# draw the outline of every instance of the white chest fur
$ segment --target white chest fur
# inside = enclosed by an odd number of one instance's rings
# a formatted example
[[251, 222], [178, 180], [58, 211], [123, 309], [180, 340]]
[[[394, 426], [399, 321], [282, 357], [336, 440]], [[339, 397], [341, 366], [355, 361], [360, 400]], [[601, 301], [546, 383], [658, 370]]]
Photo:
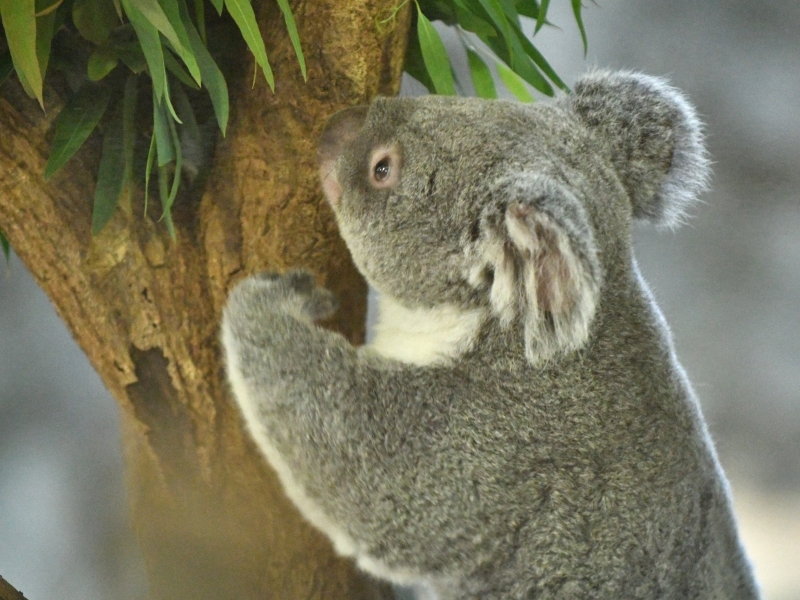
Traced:
[[368, 347], [385, 357], [420, 366], [442, 364], [456, 358], [471, 349], [486, 315], [486, 311], [482, 309], [465, 310], [449, 305], [431, 308], [406, 308], [389, 296], [380, 296], [378, 303], [379, 318], [375, 328], [374, 340]]

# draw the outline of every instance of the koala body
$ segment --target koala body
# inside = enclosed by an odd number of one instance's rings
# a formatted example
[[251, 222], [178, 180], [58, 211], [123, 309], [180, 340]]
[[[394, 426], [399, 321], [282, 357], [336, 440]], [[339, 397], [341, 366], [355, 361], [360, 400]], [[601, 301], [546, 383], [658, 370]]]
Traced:
[[548, 104], [523, 105], [494, 101], [433, 97], [375, 100], [371, 106], [348, 109], [331, 118], [321, 139], [319, 157], [323, 187], [358, 268], [383, 297], [375, 343], [359, 348], [313, 322], [332, 313], [336, 301], [305, 272], [251, 277], [234, 288], [224, 314], [223, 337], [229, 378], [249, 430], [303, 514], [367, 572], [440, 600], [663, 598], [748, 599], [759, 597], [733, 521], [728, 490], [691, 387], [677, 362], [666, 324], [639, 275], [630, 244], [634, 218], [672, 225], [706, 182], [707, 164], [698, 121], [682, 95], [659, 80], [632, 73], [591, 72], [570, 95]]

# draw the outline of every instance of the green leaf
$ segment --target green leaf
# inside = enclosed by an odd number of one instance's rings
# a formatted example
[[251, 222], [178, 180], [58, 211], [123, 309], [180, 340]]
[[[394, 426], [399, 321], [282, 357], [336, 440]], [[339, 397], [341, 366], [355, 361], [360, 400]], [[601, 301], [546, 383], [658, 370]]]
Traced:
[[[197, 28], [204, 45], [207, 43], [205, 20], [205, 0], [194, 0], [195, 12], [195, 18], [197, 22]], [[183, 20], [183, 9], [185, 5], [182, 1], [180, 4], [181, 8], [181, 17]], [[188, 27], [184, 21], [184, 26]], [[202, 74], [202, 68], [201, 70], [201, 76]]]
[[277, 0], [280, 8], [283, 14], [287, 29], [294, 49], [298, 59], [304, 80], [307, 80], [306, 66], [300, 42], [297, 27], [288, 0]]
[[499, 0], [502, 9], [508, 21], [520, 27], [519, 13], [518, 13], [515, 5], [514, 0]]
[[[554, 84], [562, 90], [568, 92], [569, 90], [568, 86], [563, 82], [549, 63], [528, 38], [520, 29], [515, 27], [514, 30], [522, 46], [523, 50]], [[552, 95], [552, 92], [547, 95]]]
[[497, 0], [477, 0], [503, 37], [510, 53], [513, 54], [511, 43], [512, 34], [510, 24], [505, 15], [502, 7]]
[[587, 37], [582, 18], [582, 5], [581, 0], [571, 0], [572, 7], [576, 22], [578, 26], [580, 31], [583, 44], [584, 52], [584, 56], [586, 56], [588, 49], [588, 44]]
[[106, 110], [109, 98], [109, 90], [105, 85], [94, 83], [87, 83], [79, 89], [62, 110], [55, 122], [55, 134], [50, 155], [44, 171], [44, 178], [48, 178], [67, 162], [81, 146], [94, 129]]
[[444, 95], [455, 95], [455, 87], [449, 59], [444, 45], [438, 33], [432, 24], [422, 12], [417, 3], [417, 30], [421, 53], [427, 71], [437, 93]]
[[185, 25], [190, 43], [201, 72], [203, 83], [208, 91], [218, 124], [224, 137], [226, 132], [229, 110], [229, 99], [227, 86], [224, 76], [203, 43], [199, 34], [193, 25], [185, 6], [181, 4], [181, 18]]
[[188, 97], [181, 86], [175, 86], [173, 92], [175, 103], [175, 108], [183, 123], [180, 128], [180, 143], [182, 148], [186, 143], [194, 148], [199, 148], [201, 144], [201, 136], [194, 112]]
[[478, 54], [467, 47], [468, 62], [471, 74], [472, 80], [477, 96], [484, 98], [497, 98], [497, 93], [491, 71]]
[[42, 77], [46, 76], [47, 68], [49, 63], [51, 43], [53, 37], [57, 15], [56, 11], [52, 11], [42, 16], [37, 18], [36, 24], [37, 28], [37, 37], [36, 41], [37, 51], [37, 58]]
[[0, 84], [2, 84], [14, 70], [14, 66], [12, 58], [10, 52], [5, 52], [0, 58]]
[[72, 9], [72, 20], [79, 33], [86, 39], [98, 45], [104, 44], [108, 39], [112, 29], [120, 24], [120, 20], [114, 6], [106, 0], [75, 0]]
[[158, 30], [138, 10], [133, 4], [131, 0], [121, 0], [124, 10], [135, 30], [149, 70], [156, 99], [160, 101], [167, 86], [166, 75], [162, 46]]
[[528, 17], [537, 20], [540, 8], [536, 1], [537, 0], [516, 0], [515, 6], [519, 15]]
[[107, 48], [98, 48], [89, 56], [87, 71], [89, 79], [93, 81], [98, 81], [102, 79], [117, 66], [119, 60], [113, 51]]
[[141, 45], [137, 40], [136, 41], [112, 45], [111, 49], [117, 57], [122, 60], [129, 69], [134, 73], [139, 74], [147, 68], [147, 63]]
[[149, 185], [152, 168], [156, 154], [156, 139], [155, 130], [154, 128], [152, 135], [145, 166], [145, 179], [144, 202], [144, 206], [143, 215], [147, 215], [149, 192]]
[[409, 35], [404, 64], [404, 68], [407, 73], [422, 84], [431, 93], [435, 93], [435, 88], [428, 72], [425, 66], [420, 47], [419, 40], [417, 35]]
[[186, 65], [190, 73], [199, 86], [201, 83], [201, 73], [198, 66], [190, 44], [186, 29], [180, 17], [180, 9], [178, 4], [178, 0], [159, 0], [161, 7], [177, 37], [180, 44], [176, 46], [174, 41], [169, 36], [165, 35], [176, 52], [181, 58]]
[[10, 260], [10, 245], [7, 239], [0, 229], [0, 246], [5, 257], [7, 264]]
[[125, 187], [125, 152], [123, 136], [123, 110], [117, 109], [113, 114], [104, 131], [102, 153], [95, 187], [91, 230], [93, 235], [99, 233], [112, 217]]
[[171, 214], [171, 208], [177, 195], [177, 192], [180, 186], [183, 165], [181, 140], [178, 135], [174, 121], [168, 121], [170, 131], [170, 135], [173, 146], [175, 150], [175, 166], [173, 179], [171, 189], [165, 205], [163, 207], [164, 215]]
[[169, 51], [165, 51], [164, 56], [165, 66], [178, 80], [192, 89], [197, 90], [201, 89], [198, 85]]
[[546, 22], [546, 17], [549, 6], [549, 0], [541, 0], [536, 21], [535, 34], [539, 31]]
[[220, 14], [220, 17], [223, 11], [224, 1], [224, 0], [210, 0], [212, 4], [216, 10], [219, 16]]
[[509, 91], [519, 100], [526, 103], [533, 102], [533, 97], [527, 88], [523, 79], [516, 73], [502, 63], [497, 63], [498, 74]]
[[241, 32], [250, 50], [253, 54], [257, 64], [261, 67], [270, 88], [274, 92], [274, 77], [270, 66], [268, 60], [262, 36], [258, 28], [254, 13], [249, 0], [225, 0], [225, 5]]
[[485, 20], [469, 11], [467, 7], [461, 4], [458, 0], [454, 0], [454, 6], [459, 26], [466, 30], [483, 36], [492, 37], [497, 35], [495, 28]]
[[16, 70], [21, 81], [25, 82], [32, 94], [43, 108], [43, 91], [42, 76], [37, 55], [35, 5], [35, 0], [0, 0], [0, 14], [5, 32], [6, 39]]
[[173, 147], [168, 124], [170, 120], [164, 108], [158, 100], [154, 97], [154, 129], [156, 142], [157, 156], [157, 163], [159, 167], [164, 166], [175, 159], [175, 152]]
[[130, 74], [126, 81], [123, 96], [123, 124], [122, 128], [125, 170], [125, 181], [126, 185], [132, 181], [133, 173], [134, 152], [137, 132], [136, 127], [136, 112], [138, 96], [138, 77], [134, 74]]

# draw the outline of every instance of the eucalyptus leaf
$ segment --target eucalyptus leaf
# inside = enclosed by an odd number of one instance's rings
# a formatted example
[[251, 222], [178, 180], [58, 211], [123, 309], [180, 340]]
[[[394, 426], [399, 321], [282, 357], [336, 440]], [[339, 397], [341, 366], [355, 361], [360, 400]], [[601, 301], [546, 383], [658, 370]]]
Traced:
[[37, 35], [36, 40], [37, 54], [37, 58], [41, 75], [45, 78], [50, 57], [50, 52], [51, 44], [55, 28], [57, 13], [53, 11], [36, 18]]
[[159, 220], [164, 220], [171, 238], [174, 240], [176, 237], [173, 221], [172, 222], [171, 208], [169, 205], [168, 178], [167, 167], [159, 167], [158, 172], [158, 181], [159, 193], [162, 205], [162, 207], [165, 207]]
[[165, 214], [171, 214], [171, 209], [180, 186], [183, 163], [183, 157], [181, 141], [178, 135], [174, 121], [170, 120], [168, 122], [172, 144], [175, 151], [175, 165], [173, 179], [169, 195], [163, 209]]
[[105, 112], [109, 101], [109, 91], [106, 85], [90, 82], [80, 88], [58, 115], [54, 124], [55, 132], [50, 155], [43, 175], [47, 179], [72, 157], [90, 135]]
[[584, 56], [586, 56], [588, 49], [588, 44], [587, 37], [582, 17], [582, 4], [581, 0], [572, 0], [572, 7], [575, 19], [580, 31], [581, 36], [583, 44], [584, 52]]
[[106, 0], [75, 0], [72, 9], [72, 20], [79, 33], [86, 39], [98, 45], [104, 44], [108, 39], [112, 29], [120, 24], [120, 20], [114, 6]]
[[224, 4], [224, 0], [210, 0], [217, 12], [220, 16], [222, 15]]
[[10, 260], [10, 245], [7, 239], [2, 231], [0, 229], [0, 246], [5, 257], [7, 264]]
[[404, 67], [406, 72], [422, 84], [431, 93], [435, 93], [435, 87], [426, 68], [420, 47], [418, 35], [410, 35], [408, 39]]
[[156, 155], [156, 141], [155, 128], [152, 134], [145, 166], [145, 178], [144, 201], [144, 206], [143, 213], [146, 217], [147, 213], [149, 194], [150, 180], [152, 169]]
[[165, 66], [161, 41], [157, 28], [141, 14], [131, 0], [121, 0], [124, 10], [135, 30], [149, 70], [155, 96], [157, 101], [161, 100], [167, 87]]
[[175, 151], [173, 147], [169, 127], [169, 117], [166, 113], [166, 110], [155, 97], [153, 101], [154, 126], [157, 154], [157, 166], [162, 167], [175, 159]]
[[287, 0], [277, 0], [279, 6], [283, 14], [287, 29], [294, 49], [298, 59], [304, 80], [307, 80], [307, 74], [305, 61], [300, 42], [296, 23], [289, 4]]
[[257, 64], [261, 67], [270, 88], [274, 92], [274, 77], [270, 66], [268, 60], [262, 36], [258, 28], [254, 13], [249, 0], [225, 0], [225, 5], [241, 32], [250, 50], [253, 54]]
[[136, 123], [136, 115], [138, 96], [138, 78], [134, 73], [127, 77], [123, 94], [123, 124], [122, 128], [125, 170], [125, 182], [127, 186], [133, 180], [133, 170], [134, 154], [137, 134]]
[[199, 90], [200, 86], [196, 83], [179, 62], [174, 57], [169, 50], [168, 50], [163, 53], [166, 68], [170, 72], [182, 83], [192, 89]]
[[181, 4], [181, 18], [186, 28], [189, 41], [198, 63], [201, 72], [203, 83], [208, 91], [219, 127], [224, 137], [226, 132], [229, 110], [229, 99], [227, 86], [224, 76], [203, 43], [199, 34], [192, 23], [185, 5]]
[[191, 75], [199, 86], [201, 83], [201, 73], [198, 66], [189, 41], [186, 29], [180, 16], [179, 0], [159, 0], [159, 3], [177, 37], [179, 44], [177, 47], [172, 39], [165, 35], [175, 51], [186, 65]]
[[[207, 44], [205, 21], [205, 0], [194, 0], [195, 14], [195, 19], [197, 22], [197, 29], [204, 45]], [[181, 1], [180, 5], [182, 8], [186, 5]], [[181, 14], [181, 18], [183, 19], [183, 14]], [[184, 25], [188, 29], [184, 21]], [[202, 75], [202, 68], [201, 70], [201, 77]], [[181, 13], [183, 13], [182, 9]]]
[[568, 92], [569, 88], [561, 79], [549, 63], [528, 38], [520, 29], [515, 27], [514, 30], [520, 42], [524, 52], [531, 58], [536, 66], [559, 88], [564, 91]]
[[520, 76], [504, 64], [498, 62], [497, 66], [498, 74], [506, 87], [516, 98], [523, 102], [529, 103], [533, 102], [533, 98], [524, 81]]
[[519, 15], [528, 17], [537, 20], [540, 8], [540, 7], [536, 0], [516, 0], [515, 6]]
[[99, 48], [90, 55], [88, 62], [87, 71], [89, 79], [93, 81], [98, 81], [102, 79], [117, 66], [119, 60], [113, 51], [107, 48]]
[[119, 107], [113, 113], [104, 132], [102, 153], [95, 187], [92, 218], [92, 234], [95, 235], [101, 231], [113, 215], [126, 184], [125, 153], [123, 135], [123, 111]]
[[43, 109], [43, 89], [42, 76], [37, 55], [36, 32], [35, 0], [0, 0], [0, 14], [5, 32], [5, 36], [19, 79], [24, 82], [27, 91], [35, 97]]
[[417, 31], [421, 53], [427, 71], [437, 93], [444, 95], [456, 95], [453, 76], [450, 67], [450, 62], [444, 45], [439, 34], [417, 4]]
[[546, 17], [549, 6], [550, 0], [541, 0], [538, 10], [538, 14], [536, 19], [536, 23], [535, 32], [538, 32], [546, 22]]
[[484, 19], [471, 12], [469, 8], [458, 0], [454, 0], [454, 8], [458, 23], [464, 30], [470, 31], [480, 35], [491, 37], [498, 35], [495, 28]]
[[468, 62], [472, 80], [475, 90], [477, 96], [484, 98], [497, 98], [497, 93], [493, 78], [490, 69], [477, 53], [467, 47]]

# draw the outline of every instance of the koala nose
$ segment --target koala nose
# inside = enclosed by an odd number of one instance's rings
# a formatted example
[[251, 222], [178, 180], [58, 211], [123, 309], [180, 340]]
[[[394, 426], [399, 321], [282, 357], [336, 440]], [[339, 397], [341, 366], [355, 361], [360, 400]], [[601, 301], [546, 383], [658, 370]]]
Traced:
[[318, 161], [321, 167], [325, 165], [332, 167], [335, 162], [341, 154], [345, 146], [351, 141], [356, 138], [366, 118], [369, 106], [356, 106], [339, 111], [330, 117], [320, 138], [318, 149]]

